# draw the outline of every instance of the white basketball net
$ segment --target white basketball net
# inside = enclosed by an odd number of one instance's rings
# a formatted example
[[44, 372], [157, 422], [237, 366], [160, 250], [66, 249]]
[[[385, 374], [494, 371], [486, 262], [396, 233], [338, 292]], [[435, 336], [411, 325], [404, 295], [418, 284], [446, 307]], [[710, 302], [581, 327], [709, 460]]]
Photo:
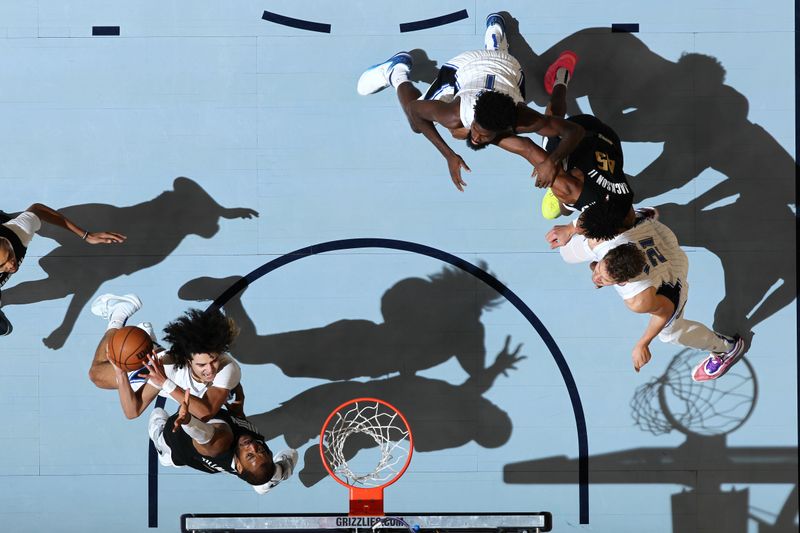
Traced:
[[[350, 403], [334, 414], [322, 435], [322, 447], [325, 459], [335, 475], [352, 486], [360, 485], [365, 488], [377, 487], [386, 484], [402, 470], [409, 453], [409, 429], [396, 411], [377, 401]], [[372, 472], [364, 474], [355, 474], [350, 468], [347, 462], [345, 445], [349, 437], [361, 433], [368, 435], [380, 449], [380, 461]]]

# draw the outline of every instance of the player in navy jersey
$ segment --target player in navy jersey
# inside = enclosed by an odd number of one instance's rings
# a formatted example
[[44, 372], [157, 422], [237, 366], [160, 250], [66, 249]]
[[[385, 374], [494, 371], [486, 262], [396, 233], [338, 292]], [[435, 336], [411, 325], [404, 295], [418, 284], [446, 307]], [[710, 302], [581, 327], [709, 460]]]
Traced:
[[189, 391], [186, 391], [179, 411], [170, 417], [162, 408], [153, 409], [149, 421], [148, 432], [157, 451], [162, 465], [177, 467], [186, 466], [208, 473], [228, 472], [237, 476], [252, 486], [256, 492], [263, 494], [291, 476], [297, 461], [297, 451], [288, 449], [274, 456], [256, 427], [245, 419], [232, 416], [223, 408], [210, 421], [204, 422], [196, 418], [188, 412]]

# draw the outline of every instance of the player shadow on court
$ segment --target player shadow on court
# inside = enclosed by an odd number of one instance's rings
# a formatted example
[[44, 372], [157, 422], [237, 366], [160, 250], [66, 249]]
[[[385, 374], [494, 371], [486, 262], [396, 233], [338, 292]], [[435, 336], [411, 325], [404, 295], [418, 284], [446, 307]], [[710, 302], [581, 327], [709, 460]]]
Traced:
[[[223, 306], [226, 314], [235, 320], [240, 332], [230, 352], [244, 364], [275, 364], [286, 375], [292, 377], [310, 377], [334, 380], [383, 376], [396, 372], [409, 376], [421, 370], [439, 365], [454, 356], [469, 376], [477, 376], [486, 369], [485, 329], [481, 321], [482, 313], [497, 306], [502, 298], [496, 291], [470, 274], [454, 268], [446, 267], [426, 279], [415, 277], [400, 280], [385, 292], [381, 299], [382, 324], [367, 320], [343, 319], [321, 327], [260, 336], [241, 299], [247, 289], [235, 295]], [[178, 296], [185, 300], [213, 300], [240, 278], [234, 277], [219, 279], [204, 277], [186, 282], [178, 291]], [[485, 271], [486, 263], [479, 265]]]
[[194, 235], [210, 240], [219, 230], [219, 219], [250, 218], [259, 214], [250, 208], [226, 208], [218, 204], [200, 185], [185, 176], [174, 179], [172, 190], [168, 190], [153, 199], [135, 205], [122, 207], [106, 204], [82, 204], [58, 209], [70, 219], [91, 221], [92, 226], [110, 228], [127, 236], [126, 242], [112, 248], [94, 247], [74, 238], [72, 234], [51, 224], [44, 224], [39, 234], [57, 241], [60, 245], [40, 259], [38, 263], [47, 274], [47, 278], [19, 283], [3, 291], [3, 306], [27, 304], [72, 296], [63, 321], [43, 342], [51, 349], [61, 348], [71, 332], [79, 314], [103, 283], [156, 265], [166, 259], [187, 236]]
[[[798, 511], [798, 447], [737, 447], [728, 445], [727, 436], [745, 425], [753, 412], [758, 394], [755, 372], [750, 362], [744, 359], [719, 380], [702, 383], [692, 382], [691, 369], [700, 355], [696, 350], [685, 349], [676, 354], [664, 374], [639, 387], [630, 402], [634, 422], [642, 430], [657, 436], [676, 431], [685, 435], [684, 442], [674, 447], [634, 448], [589, 456], [589, 479], [592, 484], [647, 485], [682, 485], [681, 491], [672, 495], [672, 532], [704, 531], [747, 532], [748, 520], [757, 521], [759, 533], [797, 533], [795, 521]], [[504, 482], [510, 484], [570, 484], [578, 481], [578, 461], [562, 455], [507, 464], [504, 468]], [[777, 513], [757, 508], [750, 503], [748, 485], [787, 484], [794, 487]], [[734, 483], [737, 489], [722, 490]]]
[[[323, 422], [336, 406], [357, 397], [378, 397], [396, 407], [406, 418], [413, 434], [415, 451], [424, 452], [455, 448], [473, 441], [484, 448], [496, 448], [505, 444], [511, 436], [512, 422], [507, 413], [484, 397], [500, 374], [507, 375], [524, 356], [519, 356], [520, 346], [509, 352], [510, 336], [492, 365], [478, 372], [459, 385], [419, 376], [405, 375], [365, 382], [343, 381], [328, 383], [311, 388], [288, 400], [272, 411], [247, 417], [262, 431], [267, 440], [283, 436], [289, 446], [298, 449], [313, 439], [314, 443], [307, 448], [299, 478], [306, 487], [312, 486], [327, 476], [316, 443]], [[373, 440], [357, 440], [357, 444], [345, 449], [344, 456], [350, 460], [362, 449], [377, 446]]]
[[[517, 20], [506, 16], [510, 51], [520, 62], [526, 74], [526, 97], [543, 108], [549, 99], [541, 83], [546, 69], [564, 50], [572, 50], [580, 57], [568, 90], [568, 114], [590, 112], [614, 128], [624, 143], [663, 143], [662, 153], [642, 171], [629, 179], [639, 204], [691, 183], [701, 191], [698, 197], [687, 205], [662, 204], [662, 221], [675, 232], [681, 245], [706, 248], [720, 258], [725, 275], [726, 295], [716, 309], [714, 329], [748, 336], [755, 326], [796, 299], [795, 258], [796, 218], [790, 206], [795, 204], [796, 163], [788, 152], [762, 127], [747, 120], [749, 102], [743, 95], [725, 83], [725, 69], [714, 57], [696, 53], [685, 54], [677, 61], [669, 61], [650, 50], [638, 37], [629, 33], [612, 33], [609, 28], [588, 28], [569, 35], [541, 54], [536, 54], [520, 34]], [[709, 182], [694, 179], [710, 169], [723, 175], [724, 179], [703, 193]], [[580, 110], [576, 99], [587, 97], [591, 110]]]

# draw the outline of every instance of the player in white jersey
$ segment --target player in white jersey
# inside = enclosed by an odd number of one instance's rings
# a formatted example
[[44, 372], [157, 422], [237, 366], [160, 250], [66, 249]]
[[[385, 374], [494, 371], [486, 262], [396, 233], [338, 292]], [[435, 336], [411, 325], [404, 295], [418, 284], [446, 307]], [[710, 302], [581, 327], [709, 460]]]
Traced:
[[[100, 388], [118, 390], [121, 405], [126, 418], [137, 418], [159, 394], [181, 402], [185, 391], [189, 391], [191, 398], [189, 405], [191, 414], [202, 420], [207, 420], [225, 406], [235, 415], [242, 416], [244, 395], [241, 384], [241, 367], [227, 351], [238, 333], [235, 324], [220, 311], [207, 312], [191, 309], [165, 327], [165, 339], [170, 345], [170, 350], [165, 350], [156, 344], [148, 363], [143, 369], [128, 373], [108, 360], [108, 345], [113, 335], [142, 306], [139, 298], [132, 294], [121, 296], [107, 294], [97, 298], [92, 305], [92, 312], [108, 320], [108, 326], [97, 347], [89, 372], [90, 380]], [[148, 322], [139, 325], [157, 342]]]
[[[91, 232], [82, 228], [61, 213], [41, 203], [35, 203], [22, 212], [13, 217], [0, 210], [0, 289], [19, 268], [25, 257], [29, 244], [35, 235], [41, 228], [43, 222], [55, 225], [71, 232], [85, 242], [91, 244], [115, 244], [122, 243], [126, 240], [126, 236], [115, 232]], [[1, 309], [0, 311], [0, 336], [9, 335], [13, 330], [13, 326]], [[2, 306], [2, 294], [0, 290], [0, 306]]]
[[508, 142], [522, 133], [537, 132], [546, 137], [561, 137], [560, 146], [541, 160], [531, 161], [538, 186], [550, 186], [555, 179], [556, 169], [583, 138], [583, 128], [578, 124], [556, 117], [544, 115], [526, 106], [524, 102], [524, 77], [518, 61], [509, 54], [504, 21], [500, 14], [491, 14], [486, 19], [485, 49], [462, 53], [443, 65], [436, 80], [424, 95], [408, 80], [413, 58], [406, 52], [397, 53], [386, 61], [368, 68], [358, 80], [357, 90], [361, 95], [373, 94], [391, 85], [396, 88], [399, 101], [414, 132], [423, 134], [446, 159], [451, 179], [460, 192], [466, 184], [461, 177], [461, 170], [470, 170], [462, 158], [447, 145], [435, 127], [436, 122], [447, 128], [455, 139], [465, 140], [470, 148], [477, 150], [493, 143], [513, 153], [520, 153]]
[[605, 204], [595, 204], [584, 211], [579, 219], [584, 226], [582, 234], [575, 235], [568, 243], [560, 248], [561, 257], [568, 263], [590, 262], [593, 281], [598, 288], [613, 285], [632, 312], [651, 314], [650, 322], [631, 353], [636, 372], [652, 358], [648, 344], [657, 337], [662, 341], [710, 352], [709, 356], [694, 369], [692, 378], [697, 382], [719, 378], [744, 354], [743, 341], [737, 337], [727, 337], [714, 332], [703, 324], [685, 319], [683, 315], [688, 296], [688, 258], [681, 248], [673, 232], [658, 220], [655, 210], [642, 211], [613, 237], [604, 241], [608, 231], [595, 233], [597, 226], [592, 218], [606, 208]]

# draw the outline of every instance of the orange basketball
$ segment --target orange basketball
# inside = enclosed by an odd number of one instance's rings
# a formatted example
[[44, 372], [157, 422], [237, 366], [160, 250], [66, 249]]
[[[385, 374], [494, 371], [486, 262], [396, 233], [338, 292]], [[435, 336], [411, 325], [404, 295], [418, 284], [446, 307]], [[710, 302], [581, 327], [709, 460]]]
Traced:
[[112, 337], [109, 346], [109, 358], [118, 366], [127, 371], [137, 370], [143, 367], [147, 359], [147, 354], [151, 353], [153, 348], [153, 344], [151, 339], [147, 332], [140, 328], [133, 326], [127, 326], [116, 331]]

